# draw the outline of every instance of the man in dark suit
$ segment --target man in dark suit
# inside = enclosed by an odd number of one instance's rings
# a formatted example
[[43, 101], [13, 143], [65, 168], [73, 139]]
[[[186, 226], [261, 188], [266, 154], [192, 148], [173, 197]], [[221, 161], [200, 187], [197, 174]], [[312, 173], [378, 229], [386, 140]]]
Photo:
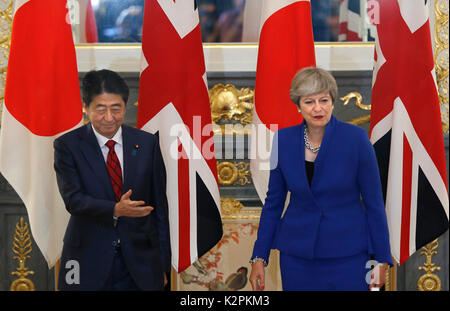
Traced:
[[107, 70], [87, 72], [83, 80], [83, 105], [91, 122], [54, 140], [55, 168], [59, 189], [67, 209], [71, 215], [64, 239], [64, 244], [59, 274], [58, 285], [60, 290], [162, 290], [167, 281], [167, 276], [170, 272], [170, 248], [165, 171], [157, 136], [123, 125], [129, 91], [125, 82], [117, 73]]

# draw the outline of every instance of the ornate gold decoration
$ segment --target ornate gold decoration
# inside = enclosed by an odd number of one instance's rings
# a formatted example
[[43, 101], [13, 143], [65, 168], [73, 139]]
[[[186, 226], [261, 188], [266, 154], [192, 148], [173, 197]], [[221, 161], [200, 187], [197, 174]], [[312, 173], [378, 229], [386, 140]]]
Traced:
[[359, 117], [357, 117], [346, 122], [348, 123], [356, 125], [358, 125], [358, 126], [366, 123], [370, 121], [371, 117], [370, 114], [367, 115]]
[[2, 103], [4, 99], [4, 89], [6, 78], [7, 67], [10, 48], [12, 23], [13, 5], [13, 0], [0, 0], [0, 114], [1, 116], [3, 106]]
[[[344, 106], [348, 105], [350, 101], [354, 98], [355, 98], [355, 105], [359, 108], [363, 110], [367, 110], [370, 111], [371, 109], [371, 105], [366, 105], [362, 103], [363, 99], [362, 95], [358, 92], [354, 91], [349, 93], [343, 97], [340, 98], [340, 100], [344, 101], [343, 106]], [[346, 122], [348, 123], [356, 125], [361, 125], [366, 123], [370, 121], [371, 116], [370, 117], [370, 114], [359, 117], [357, 117]]]
[[434, 58], [436, 74], [437, 85], [441, 110], [442, 123], [444, 132], [448, 134], [449, 128], [449, 92], [448, 94], [449, 86], [449, 34], [448, 30], [449, 24], [449, 4], [447, 0], [435, 0], [435, 17], [434, 33], [435, 47]]
[[16, 271], [11, 272], [11, 275], [15, 275], [19, 277], [15, 280], [14, 280], [10, 287], [10, 291], [34, 291], [35, 289], [33, 282], [26, 277], [29, 275], [33, 275], [35, 271], [28, 271], [28, 269], [25, 265], [26, 260], [30, 258], [30, 254], [32, 250], [32, 244], [29, 229], [28, 223], [24, 221], [23, 217], [21, 217], [19, 222], [16, 225], [16, 227], [12, 250], [16, 256], [12, 257], [18, 261], [19, 265]]
[[227, 215], [239, 213], [244, 206], [242, 203], [235, 199], [231, 198], [221, 198], [221, 208], [222, 214]]
[[433, 273], [435, 270], [440, 271], [441, 268], [436, 266], [432, 261], [432, 256], [438, 253], [437, 251], [438, 245], [439, 247], [438, 239], [437, 239], [422, 248], [421, 254], [426, 257], [426, 261], [423, 266], [417, 268], [420, 270], [424, 270], [426, 273], [419, 278], [417, 284], [419, 291], [441, 291], [441, 281], [439, 277]]
[[214, 123], [218, 123], [221, 119], [230, 120], [234, 120], [238, 121], [242, 124], [248, 124], [252, 122], [252, 115], [254, 91], [249, 88], [242, 88], [239, 90], [232, 84], [218, 84], [209, 90], [212, 120]]
[[368, 105], [362, 104], [362, 95], [358, 92], [351, 92], [349, 93], [343, 97], [339, 98], [343, 101], [344, 101], [343, 105], [345, 106], [349, 103], [351, 99], [356, 98], [355, 105], [361, 109], [366, 110], [371, 110], [371, 105]]
[[221, 198], [221, 211], [223, 220], [259, 220], [261, 212], [261, 208], [253, 208], [255, 209], [247, 208], [239, 201], [233, 198]]
[[217, 164], [219, 184], [227, 186], [230, 185], [239, 185], [243, 186], [251, 183], [249, 179], [250, 178], [249, 163], [243, 162], [234, 163], [232, 162], [224, 161]]

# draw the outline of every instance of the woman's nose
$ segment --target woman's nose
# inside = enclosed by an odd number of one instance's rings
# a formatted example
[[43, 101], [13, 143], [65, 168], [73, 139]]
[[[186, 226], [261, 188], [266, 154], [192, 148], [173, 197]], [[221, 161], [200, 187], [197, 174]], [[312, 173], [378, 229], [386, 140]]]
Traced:
[[315, 101], [313, 105], [313, 110], [316, 111], [320, 111], [321, 109], [321, 107], [319, 101]]

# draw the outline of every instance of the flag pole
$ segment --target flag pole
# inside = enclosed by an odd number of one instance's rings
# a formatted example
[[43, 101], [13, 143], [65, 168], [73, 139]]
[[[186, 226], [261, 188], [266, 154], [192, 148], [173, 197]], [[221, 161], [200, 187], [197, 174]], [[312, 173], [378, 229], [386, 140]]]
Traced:
[[54, 282], [55, 286], [55, 291], [58, 291], [58, 280], [59, 276], [60, 262], [60, 257], [56, 262], [54, 268], [54, 272], [55, 278]]
[[173, 267], [171, 267], [171, 273], [170, 278], [171, 282], [170, 286], [171, 286], [170, 290], [173, 291], [177, 291], [177, 273]]
[[396, 259], [392, 258], [393, 264], [393, 266], [388, 268], [386, 280], [386, 285], [385, 287], [386, 291], [397, 291], [397, 271], [398, 263], [394, 260]]

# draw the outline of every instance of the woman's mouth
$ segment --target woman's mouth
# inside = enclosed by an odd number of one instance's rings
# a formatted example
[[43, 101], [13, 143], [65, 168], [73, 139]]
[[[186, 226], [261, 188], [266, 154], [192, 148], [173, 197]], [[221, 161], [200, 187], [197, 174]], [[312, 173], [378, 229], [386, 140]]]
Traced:
[[320, 120], [324, 117], [322, 116], [314, 116], [313, 118], [317, 120]]

